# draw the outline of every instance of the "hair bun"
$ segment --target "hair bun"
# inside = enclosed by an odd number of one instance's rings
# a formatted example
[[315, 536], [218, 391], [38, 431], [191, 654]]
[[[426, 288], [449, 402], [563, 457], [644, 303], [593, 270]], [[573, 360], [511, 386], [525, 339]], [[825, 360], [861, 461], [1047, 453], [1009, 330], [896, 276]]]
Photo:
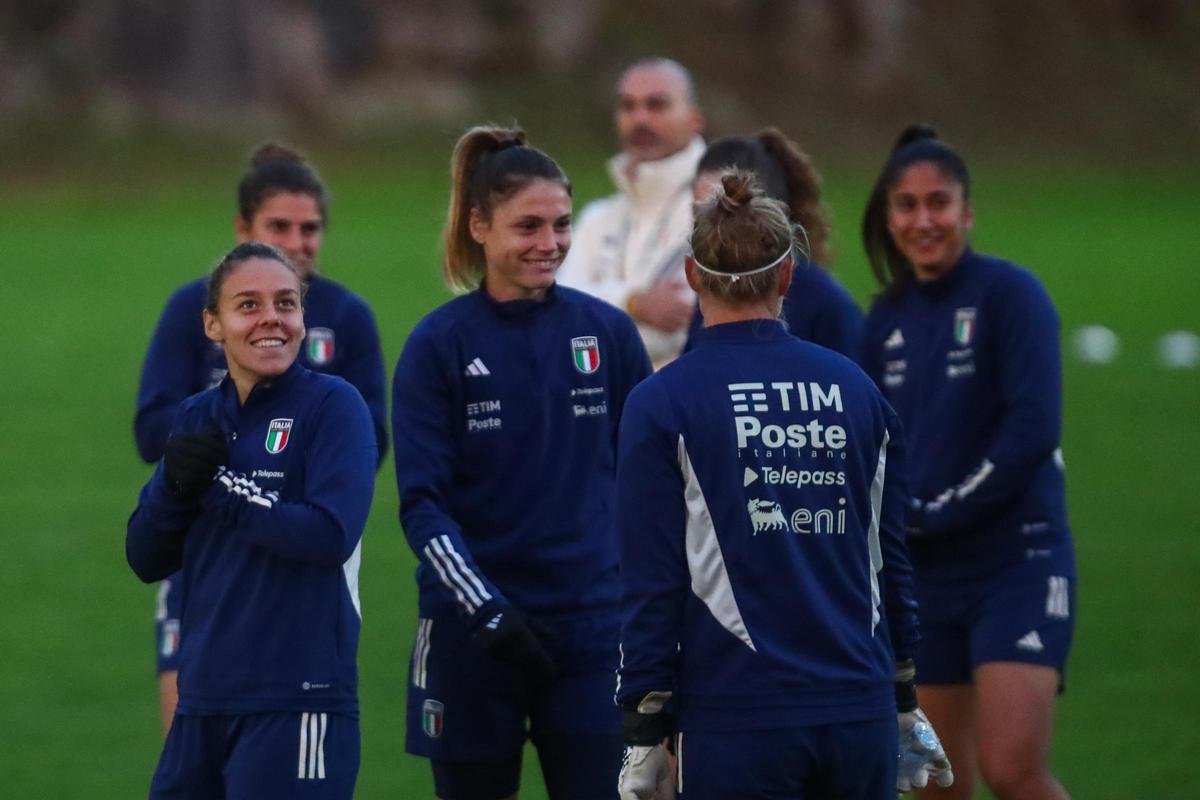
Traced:
[[251, 156], [251, 167], [259, 167], [269, 162], [282, 161], [304, 163], [305, 159], [296, 151], [284, 145], [274, 142], [268, 142], [259, 146]]
[[914, 142], [927, 139], [937, 140], [938, 136], [937, 132], [932, 126], [922, 123], [910, 125], [903, 130], [897, 140], [891, 152], [895, 152], [904, 147]]
[[749, 203], [755, 195], [755, 187], [752, 173], [741, 170], [734, 170], [723, 175], [721, 181], [723, 191], [717, 197], [719, 206], [725, 211], [732, 212]]

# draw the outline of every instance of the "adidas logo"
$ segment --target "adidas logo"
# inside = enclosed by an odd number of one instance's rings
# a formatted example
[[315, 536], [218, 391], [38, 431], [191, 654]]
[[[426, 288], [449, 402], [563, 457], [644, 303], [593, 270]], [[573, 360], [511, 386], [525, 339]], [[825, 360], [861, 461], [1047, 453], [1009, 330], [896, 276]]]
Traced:
[[1037, 631], [1033, 630], [1016, 641], [1016, 648], [1034, 652], [1043, 652], [1044, 646]]
[[503, 616], [503, 612], [502, 612], [495, 615], [485, 626], [488, 629], [493, 631], [497, 629], [501, 621]]
[[480, 358], [476, 358], [470, 363], [469, 363], [464, 373], [469, 376], [485, 376], [491, 374]]
[[884, 343], [884, 348], [890, 350], [899, 348], [904, 346], [905, 342], [904, 338], [900, 329], [896, 327]]

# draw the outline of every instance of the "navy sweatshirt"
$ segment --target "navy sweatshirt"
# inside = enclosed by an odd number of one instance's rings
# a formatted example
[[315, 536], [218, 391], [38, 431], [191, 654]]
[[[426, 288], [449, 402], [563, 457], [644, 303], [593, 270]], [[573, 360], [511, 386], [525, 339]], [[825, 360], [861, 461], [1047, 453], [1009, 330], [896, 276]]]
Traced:
[[[856, 359], [860, 351], [864, 320], [862, 312], [850, 294], [828, 271], [808, 261], [797, 261], [792, 282], [783, 304], [782, 317], [790, 333], [799, 338], [836, 351]], [[697, 335], [703, 328], [703, 317], [698, 307], [692, 321], [684, 352], [690, 351], [695, 345]]]
[[[150, 464], [160, 459], [177, 407], [186, 397], [218, 383], [227, 372], [223, 349], [204, 335], [202, 313], [207, 301], [208, 279], [203, 277], [178, 288], [169, 299], [152, 336], [142, 369], [134, 424], [135, 440], [140, 456]], [[380, 460], [386, 455], [388, 440], [386, 426], [385, 376], [380, 342], [374, 317], [366, 301], [337, 283], [315, 274], [310, 280], [304, 303], [306, 334], [299, 362], [311, 369], [345, 378], [360, 391], [371, 413]]]
[[914, 500], [909, 546], [918, 571], [948, 578], [971, 578], [1029, 558], [1052, 558], [1071, 575], [1073, 558], [1066, 516], [1063, 462], [1060, 449], [1062, 395], [1058, 316], [1048, 295], [1033, 274], [1011, 263], [967, 250], [954, 268], [933, 283], [913, 282], [897, 298], [877, 300], [868, 316], [862, 363], [901, 417], [908, 440], [910, 487]]
[[359, 393], [344, 380], [310, 371], [297, 363], [271, 384], [256, 387], [241, 406], [231, 378], [186, 400], [181, 406], [171, 432], [203, 430], [215, 421], [229, 442], [230, 456], [211, 486], [196, 503], [182, 500], [168, 488], [161, 462], [143, 491], [127, 527], [126, 556], [137, 577], [151, 583], [179, 570], [185, 597], [182, 616], [178, 714], [306, 710], [357, 713], [356, 656], [360, 625], [358, 590], [360, 542], [372, 498], [377, 453], [370, 415]]
[[474, 625], [495, 607], [509, 603], [536, 614], [566, 617], [616, 613], [616, 553], [611, 530], [617, 424], [630, 390], [652, 370], [635, 326], [625, 313], [584, 293], [555, 285], [543, 301], [495, 302], [483, 288], [452, 300], [423, 318], [408, 338], [394, 375], [393, 422], [401, 524], [420, 565], [417, 570], [421, 615], [462, 614]]
[[642, 383], [629, 398], [621, 426], [617, 486], [617, 521], [622, 589], [622, 657], [616, 702], [634, 709], [652, 692], [672, 692], [683, 730], [745, 730], [875, 719], [893, 714], [896, 660], [910, 657], [918, 635], [911, 571], [904, 542], [904, 452], [898, 419], [867, 376], [848, 358], [790, 336], [779, 322], [758, 320], [704, 328], [695, 349]]

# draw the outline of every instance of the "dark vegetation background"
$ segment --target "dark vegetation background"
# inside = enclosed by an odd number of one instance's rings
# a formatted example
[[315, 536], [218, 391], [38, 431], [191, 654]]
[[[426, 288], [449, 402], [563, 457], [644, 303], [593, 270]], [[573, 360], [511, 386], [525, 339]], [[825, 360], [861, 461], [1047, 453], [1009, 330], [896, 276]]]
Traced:
[[[975, 170], [976, 246], [1026, 264], [1046, 282], [1063, 319], [1066, 393], [1064, 446], [1080, 573], [1077, 637], [1055, 739], [1054, 766], [1077, 798], [1189, 797], [1195, 784], [1200, 550], [1192, 502], [1200, 490], [1200, 371], [1162, 369], [1154, 358], [1155, 343], [1166, 330], [1200, 330], [1195, 272], [1200, 239], [1200, 5], [1179, 0], [796, 1], [446, 0], [442, 2], [162, 0], [0, 0], [0, 329], [6, 379], [0, 382], [0, 727], [2, 796], [123, 798], [144, 794], [160, 745], [152, 655], [152, 589], [139, 585], [123, 561], [124, 522], [149, 471], [135, 456], [131, 434], [134, 394], [145, 343], [170, 290], [207, 269], [232, 242], [233, 189], [255, 144], [279, 136], [303, 148], [320, 167], [335, 196], [321, 268], [368, 298], [378, 315], [389, 371], [415, 321], [448, 296], [438, 280], [438, 236], [446, 201], [450, 146], [465, 126], [482, 120], [517, 121], [568, 170], [576, 185], [576, 206], [610, 190], [601, 165], [612, 149], [609, 103], [616, 73], [632, 57], [673, 55], [694, 69], [713, 136], [775, 124], [804, 145], [823, 172], [835, 229], [836, 274], [864, 304], [873, 290], [856, 231], [871, 179], [900, 127], [915, 118], [934, 122], [964, 153]], [[390, 457], [382, 471], [364, 547], [361, 667], [364, 747], [359, 797], [431, 797], [427, 765], [402, 754], [404, 686], [415, 617], [411, 556], [400, 535]], [[1105, 366], [1072, 358], [1070, 335], [1085, 323], [1109, 326], [1121, 339], [1120, 357]], [[532, 760], [523, 798], [542, 797]]]

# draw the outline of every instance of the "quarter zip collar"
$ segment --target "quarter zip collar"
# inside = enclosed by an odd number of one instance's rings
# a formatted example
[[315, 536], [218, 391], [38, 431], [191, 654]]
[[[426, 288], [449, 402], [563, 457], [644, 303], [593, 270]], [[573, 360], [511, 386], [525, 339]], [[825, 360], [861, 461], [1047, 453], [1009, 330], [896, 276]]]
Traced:
[[270, 381], [262, 381], [255, 385], [249, 394], [244, 405], [238, 403], [237, 389], [232, 378], [228, 373], [222, 380], [220, 386], [220, 393], [223, 409], [228, 417], [235, 418], [242, 410], [256, 408], [281, 395], [286, 394], [306, 370], [297, 358], [283, 374]]
[[971, 270], [975, 256], [971, 248], [967, 247], [953, 267], [944, 274], [933, 281], [924, 282], [913, 278], [912, 284], [918, 293], [922, 296], [932, 300], [943, 298], [950, 294], [960, 285]]
[[551, 285], [547, 290], [544, 298], [540, 300], [532, 299], [521, 299], [509, 301], [498, 301], [489, 294], [486, 289], [486, 282], [482, 281], [477, 293], [482, 299], [483, 304], [498, 316], [508, 319], [530, 318], [558, 304], [557, 283]]

